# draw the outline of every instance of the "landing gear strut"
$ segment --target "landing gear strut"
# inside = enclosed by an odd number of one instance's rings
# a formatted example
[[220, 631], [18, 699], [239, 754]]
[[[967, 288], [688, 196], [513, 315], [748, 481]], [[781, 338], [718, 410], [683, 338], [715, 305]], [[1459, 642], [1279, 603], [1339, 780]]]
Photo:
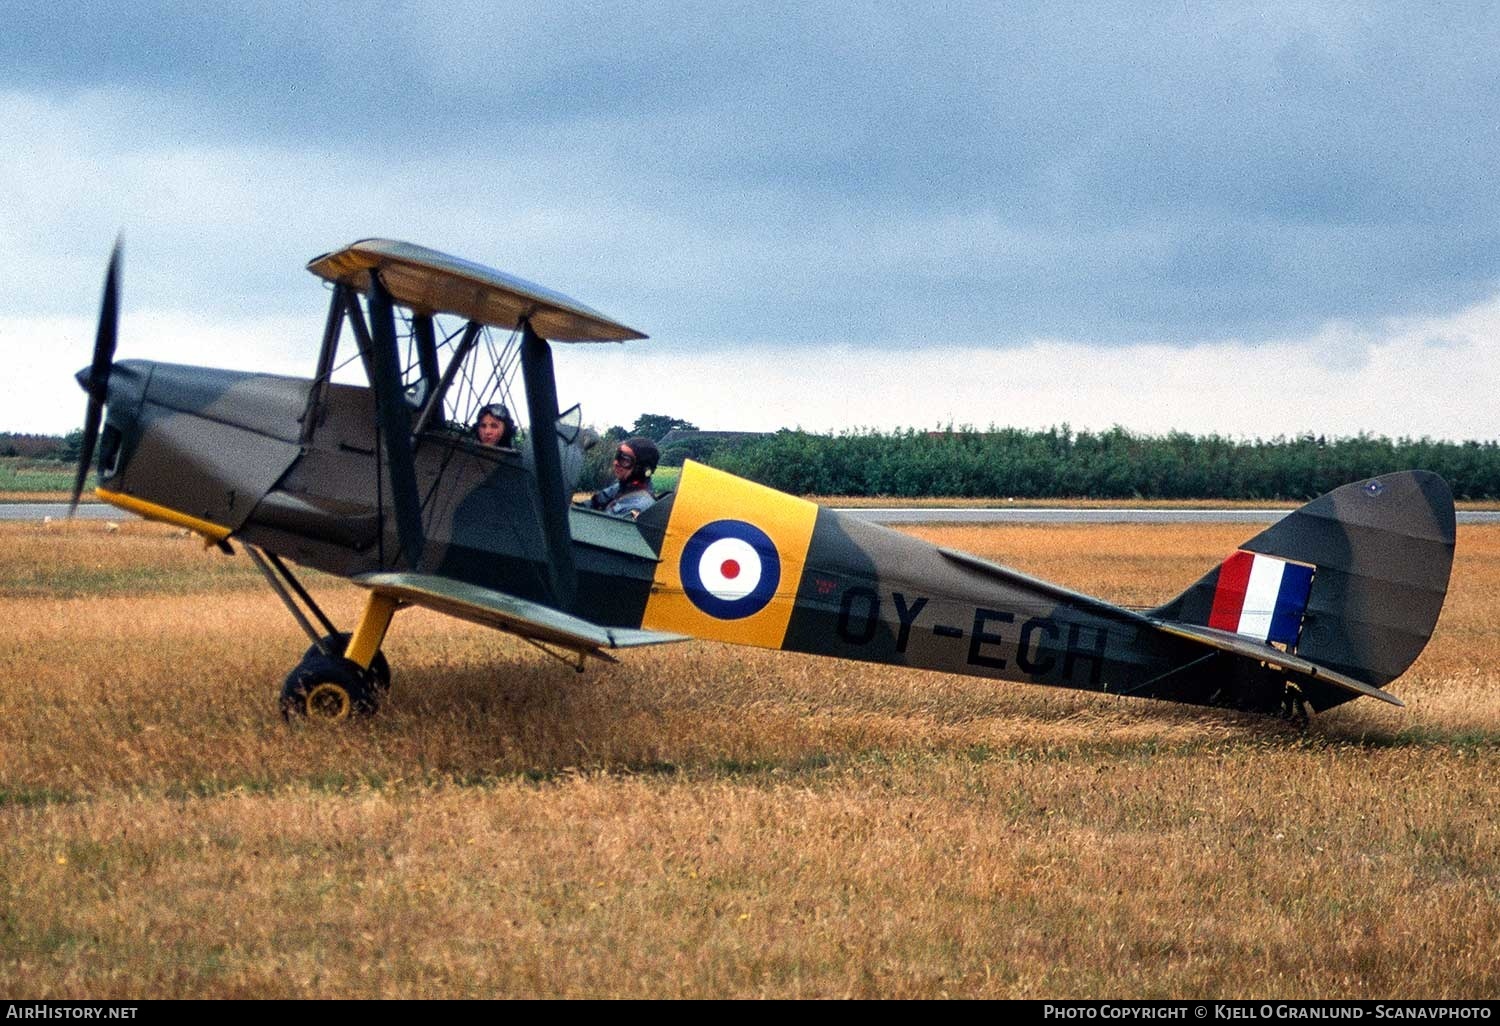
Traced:
[[[246, 550], [313, 644], [284, 681], [280, 695], [280, 710], [288, 721], [294, 717], [335, 721], [374, 713], [391, 684], [391, 669], [380, 648], [392, 618], [400, 604], [395, 598], [372, 592], [354, 633], [340, 632], [288, 568], [275, 554], [260, 552], [247, 544]], [[292, 595], [296, 595], [327, 632], [319, 633]]]

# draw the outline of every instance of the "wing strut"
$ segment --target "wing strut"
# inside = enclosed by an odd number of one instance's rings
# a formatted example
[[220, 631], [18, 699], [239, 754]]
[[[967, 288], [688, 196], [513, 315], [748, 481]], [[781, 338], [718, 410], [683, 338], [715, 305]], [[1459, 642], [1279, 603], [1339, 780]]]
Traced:
[[410, 569], [418, 570], [425, 543], [411, 436], [412, 417], [404, 398], [392, 299], [379, 277], [378, 270], [371, 270], [368, 300], [372, 343], [369, 363], [376, 397], [378, 418], [389, 471], [398, 538], [405, 562]]
[[551, 589], [555, 607], [564, 611], [572, 611], [576, 590], [576, 575], [568, 517], [570, 497], [566, 491], [557, 443], [556, 424], [559, 414], [552, 357], [548, 343], [536, 333], [528, 318], [519, 322], [522, 333], [521, 360], [531, 431], [531, 441], [541, 507], [541, 519], [547, 544]]
[[[273, 553], [262, 553], [253, 546], [246, 544], [244, 549], [301, 628], [318, 648], [331, 658], [343, 654], [332, 649], [328, 639], [340, 633], [321, 608], [284, 563]], [[323, 626], [327, 634], [319, 635], [287, 589], [288, 584]]]
[[483, 328], [482, 324], [476, 321], [469, 321], [462, 336], [449, 361], [446, 369], [427, 398], [413, 433], [420, 434], [428, 428], [435, 416], [442, 415], [444, 396], [451, 385], [468, 354], [477, 341]]
[[425, 386], [424, 396], [429, 395], [436, 390], [440, 377], [438, 356], [436, 348], [434, 325], [432, 314], [414, 312], [412, 318], [413, 335], [416, 345], [422, 380]]
[[302, 418], [300, 444], [305, 446], [309, 444], [329, 388], [346, 309], [349, 303], [348, 286], [335, 284], [331, 298], [316, 370]]

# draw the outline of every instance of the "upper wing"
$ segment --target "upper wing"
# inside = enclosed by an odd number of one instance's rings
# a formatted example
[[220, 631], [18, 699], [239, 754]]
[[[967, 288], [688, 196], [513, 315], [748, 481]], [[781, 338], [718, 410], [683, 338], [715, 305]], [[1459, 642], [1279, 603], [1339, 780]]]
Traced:
[[409, 243], [380, 239], [367, 239], [309, 261], [308, 270], [326, 280], [344, 283], [362, 292], [368, 287], [368, 271], [378, 267], [383, 283], [396, 302], [422, 311], [454, 314], [507, 330], [515, 328], [522, 317], [529, 318], [536, 333], [553, 342], [642, 340], [647, 336], [606, 316], [561, 293], [490, 268]]
[[509, 632], [530, 640], [558, 645], [608, 659], [601, 650], [631, 647], [687, 640], [686, 636], [647, 630], [601, 626], [542, 605], [497, 591], [430, 574], [382, 572], [355, 576], [354, 582], [374, 591], [445, 614]]

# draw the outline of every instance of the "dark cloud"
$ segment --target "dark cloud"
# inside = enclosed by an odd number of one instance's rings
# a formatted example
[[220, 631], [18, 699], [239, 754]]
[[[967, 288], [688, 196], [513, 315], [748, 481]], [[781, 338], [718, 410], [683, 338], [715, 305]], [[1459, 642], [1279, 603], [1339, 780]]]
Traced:
[[558, 284], [667, 338], [894, 342], [921, 335], [975, 343], [1059, 334], [1096, 341], [1268, 337], [1324, 320], [1452, 310], [1495, 289], [1500, 220], [1492, 174], [1500, 154], [1497, 14], [1482, 5], [1421, 9], [1296, 5], [945, 5], [943, 13], [855, 4], [230, 5], [12, 3], [0, 43], [0, 89], [58, 100], [104, 93], [88, 135], [110, 140], [90, 161], [161, 152], [197, 154], [172, 173], [246, 179], [241, 189], [193, 189], [175, 228], [144, 198], [121, 218], [149, 209], [158, 249], [209, 245], [219, 256], [159, 269], [160, 279], [212, 281], [216, 302], [275, 303], [312, 252], [366, 233], [402, 234]]

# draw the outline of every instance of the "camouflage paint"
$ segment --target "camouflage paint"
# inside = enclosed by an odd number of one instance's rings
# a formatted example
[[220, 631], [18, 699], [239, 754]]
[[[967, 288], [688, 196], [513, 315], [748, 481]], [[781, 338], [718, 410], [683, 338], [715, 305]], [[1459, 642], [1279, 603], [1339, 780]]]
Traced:
[[[1318, 709], [1395, 680], [1421, 652], [1437, 621], [1451, 572], [1456, 527], [1451, 495], [1441, 479], [1418, 470], [1337, 488], [1254, 537], [1241, 549], [1313, 567], [1306, 608], [1285, 650], [1209, 628], [1220, 569], [1213, 570], [1173, 601], [1149, 613], [1125, 609], [983, 560], [852, 518], [689, 461], [675, 492], [632, 522], [559, 507], [566, 499], [539, 488], [533, 460], [447, 430], [426, 431], [413, 438], [413, 469], [425, 545], [414, 568], [399, 561], [390, 473], [379, 447], [372, 390], [291, 378], [127, 360], [111, 367], [100, 457], [100, 496], [128, 509], [195, 529], [210, 539], [237, 538], [303, 565], [362, 580], [377, 594], [391, 580], [391, 595], [503, 627], [555, 619], [564, 638], [628, 638], [631, 645], [669, 639], [635, 629], [1029, 683], [1270, 711], [1288, 706], [1290, 681]], [[576, 573], [576, 599], [560, 601], [546, 524], [565, 524]], [[423, 270], [409, 286], [431, 292], [452, 269], [402, 249], [401, 266]], [[602, 331], [596, 313], [576, 305], [563, 312], [580, 331]], [[369, 616], [362, 648], [371, 644], [378, 618]], [[494, 285], [467, 264], [465, 281]], [[361, 261], [394, 258], [375, 247]]]

